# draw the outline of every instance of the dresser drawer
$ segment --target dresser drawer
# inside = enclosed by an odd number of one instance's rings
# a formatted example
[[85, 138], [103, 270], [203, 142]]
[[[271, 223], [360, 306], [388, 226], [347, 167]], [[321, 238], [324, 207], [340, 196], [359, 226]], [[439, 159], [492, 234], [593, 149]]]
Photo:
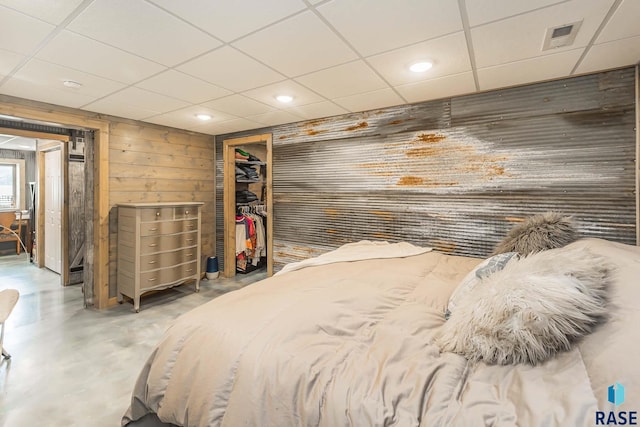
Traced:
[[178, 233], [188, 231], [194, 231], [198, 229], [197, 219], [193, 220], [162, 221], [143, 223], [140, 226], [140, 235], [143, 236], [170, 234]]
[[176, 207], [175, 210], [175, 218], [178, 219], [197, 219], [198, 215], [198, 208], [185, 206], [186, 207]]
[[153, 221], [174, 220], [174, 208], [166, 207], [161, 208], [146, 208], [140, 210], [140, 215], [141, 221], [146, 222]]
[[197, 252], [195, 248], [188, 248], [175, 251], [140, 256], [140, 271], [147, 271], [157, 269], [161, 267], [169, 267], [196, 260]]
[[152, 271], [140, 273], [140, 288], [145, 289], [155, 287], [160, 287], [164, 285], [168, 285], [194, 275], [197, 267], [196, 261], [184, 265], [171, 268], [160, 269]]
[[149, 236], [140, 237], [140, 253], [141, 255], [167, 251], [178, 249], [189, 246], [193, 246], [197, 244], [197, 232], [192, 232], [167, 235]]
[[141, 223], [140, 228], [140, 236], [146, 236], [172, 234], [182, 232], [184, 227], [182, 221], [155, 221], [157, 222]]

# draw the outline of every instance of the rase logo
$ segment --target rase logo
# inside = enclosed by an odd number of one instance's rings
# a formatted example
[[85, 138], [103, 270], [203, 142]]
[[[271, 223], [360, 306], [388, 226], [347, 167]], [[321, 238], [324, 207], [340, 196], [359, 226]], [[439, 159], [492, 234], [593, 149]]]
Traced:
[[[596, 411], [596, 425], [637, 425], [637, 411]], [[609, 402], [613, 404], [617, 407], [623, 403], [625, 399], [625, 389], [623, 385], [618, 382], [608, 387], [608, 394], [607, 398]]]

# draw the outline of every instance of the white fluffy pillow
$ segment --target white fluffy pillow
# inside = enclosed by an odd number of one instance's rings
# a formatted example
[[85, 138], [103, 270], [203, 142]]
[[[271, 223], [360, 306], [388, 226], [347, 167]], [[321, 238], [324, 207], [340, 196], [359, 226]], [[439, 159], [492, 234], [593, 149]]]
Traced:
[[460, 354], [471, 360], [481, 360], [489, 364], [540, 363], [552, 357], [558, 352], [570, 349], [571, 343], [580, 337], [591, 332], [594, 326], [606, 316], [606, 289], [609, 279], [609, 268], [601, 257], [578, 248], [548, 250], [508, 262], [502, 270], [494, 273], [482, 280], [460, 298], [448, 321], [444, 323], [436, 338], [436, 343], [442, 350]]
[[464, 279], [459, 284], [450, 296], [444, 318], [448, 319], [462, 298], [469, 292], [483, 279], [496, 272], [502, 270], [507, 263], [512, 259], [518, 258], [517, 252], [507, 252], [492, 256], [482, 262], [466, 275]]

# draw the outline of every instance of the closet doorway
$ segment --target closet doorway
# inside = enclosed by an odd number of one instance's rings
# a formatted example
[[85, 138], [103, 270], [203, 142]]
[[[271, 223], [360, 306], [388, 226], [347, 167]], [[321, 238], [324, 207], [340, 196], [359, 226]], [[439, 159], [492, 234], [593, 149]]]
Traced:
[[[232, 277], [236, 275], [237, 263], [236, 255], [238, 246], [236, 239], [236, 214], [243, 211], [263, 210], [266, 217], [265, 235], [267, 276], [273, 275], [273, 212], [272, 183], [272, 134], [262, 134], [250, 136], [223, 140], [224, 212], [224, 266], [223, 273], [225, 277]], [[240, 176], [252, 168], [243, 168], [244, 165], [253, 166], [257, 171], [259, 177], [250, 177]], [[252, 153], [251, 159], [237, 158], [237, 148], [239, 153]], [[248, 157], [241, 154], [239, 157]]]

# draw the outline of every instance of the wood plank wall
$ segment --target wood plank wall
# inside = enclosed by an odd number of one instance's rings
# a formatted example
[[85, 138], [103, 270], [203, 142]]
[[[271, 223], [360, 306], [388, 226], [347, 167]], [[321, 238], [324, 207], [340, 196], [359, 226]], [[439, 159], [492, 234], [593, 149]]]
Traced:
[[110, 207], [109, 236], [109, 298], [116, 297], [117, 223], [117, 204], [128, 202], [186, 202], [197, 201], [204, 202], [202, 213], [202, 250], [203, 258], [214, 254], [215, 235], [215, 180], [213, 136], [198, 134], [141, 123], [121, 122], [110, 123], [109, 169]]

